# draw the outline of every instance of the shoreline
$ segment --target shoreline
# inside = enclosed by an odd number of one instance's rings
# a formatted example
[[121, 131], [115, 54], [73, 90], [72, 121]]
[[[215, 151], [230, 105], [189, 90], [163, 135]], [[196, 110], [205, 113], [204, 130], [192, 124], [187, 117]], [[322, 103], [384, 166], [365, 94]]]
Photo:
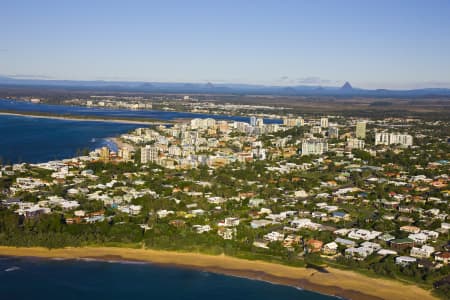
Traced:
[[196, 253], [143, 249], [104, 247], [93, 247], [48, 249], [40, 247], [14, 247], [0, 246], [0, 255], [18, 257], [33, 257], [55, 259], [89, 259], [105, 261], [126, 261], [151, 263], [157, 265], [192, 269], [262, 281], [294, 287], [327, 295], [350, 299], [372, 300], [389, 299], [419, 299], [423, 300], [436, 299], [430, 292], [414, 285], [407, 285], [398, 281], [380, 278], [374, 278], [365, 276], [352, 271], [343, 270], [326, 267], [327, 272], [321, 272], [314, 269], [294, 267], [257, 260], [248, 260], [222, 255], [211, 255]]
[[119, 136], [115, 137], [112, 137], [106, 138], [116, 145], [117, 149], [125, 148], [134, 149], [133, 145], [127, 143], [122, 141]]
[[112, 119], [95, 117], [91, 118], [88, 116], [75, 116], [77, 115], [69, 116], [71, 115], [66, 116], [50, 115], [31, 114], [24, 112], [10, 112], [0, 111], [0, 115], [13, 116], [25, 117], [34, 118], [48, 119], [61, 120], [87, 122], [94, 122], [117, 123], [127, 124], [146, 125], [166, 125], [173, 124], [169, 122], [149, 121], [136, 120], [116, 119]]

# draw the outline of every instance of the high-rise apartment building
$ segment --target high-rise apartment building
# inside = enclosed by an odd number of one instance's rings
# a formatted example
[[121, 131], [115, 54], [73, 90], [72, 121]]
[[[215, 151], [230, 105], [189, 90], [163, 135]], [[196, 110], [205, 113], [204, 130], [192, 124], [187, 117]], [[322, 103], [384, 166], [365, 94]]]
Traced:
[[364, 121], [358, 121], [356, 124], [356, 138], [363, 139], [365, 139], [366, 135], [366, 122]]

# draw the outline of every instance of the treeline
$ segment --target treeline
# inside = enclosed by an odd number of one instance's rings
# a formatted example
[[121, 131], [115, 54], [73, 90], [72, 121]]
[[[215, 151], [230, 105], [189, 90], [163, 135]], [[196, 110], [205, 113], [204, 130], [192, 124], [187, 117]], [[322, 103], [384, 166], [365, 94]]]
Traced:
[[69, 225], [65, 223], [62, 215], [54, 214], [46, 215], [33, 219], [26, 219], [6, 209], [0, 209], [0, 244], [10, 246], [21, 246], [25, 247], [36, 246], [40, 246], [50, 248], [59, 248], [69, 246], [83, 246], [95, 244], [104, 244], [109, 242], [124, 243], [137, 243], [141, 241], [143, 237], [143, 232], [139, 227], [134, 224], [116, 224], [106, 221], [93, 224], [79, 224]]

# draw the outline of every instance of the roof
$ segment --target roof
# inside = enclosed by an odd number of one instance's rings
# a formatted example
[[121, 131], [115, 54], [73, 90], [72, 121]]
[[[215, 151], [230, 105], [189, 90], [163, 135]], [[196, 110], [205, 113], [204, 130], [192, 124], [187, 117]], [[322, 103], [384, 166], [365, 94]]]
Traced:
[[405, 238], [401, 239], [395, 239], [390, 241], [390, 243], [400, 244], [413, 243], [413, 240], [408, 238]]

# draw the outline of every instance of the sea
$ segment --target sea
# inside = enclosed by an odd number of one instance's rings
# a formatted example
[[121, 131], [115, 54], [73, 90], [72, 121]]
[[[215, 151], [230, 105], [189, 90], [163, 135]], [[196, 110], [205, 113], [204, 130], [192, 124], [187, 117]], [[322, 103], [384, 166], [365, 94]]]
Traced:
[[[143, 127], [147, 125], [106, 122], [59, 120], [53, 119], [35, 118], [20, 116], [0, 115], [0, 160], [3, 164], [24, 162], [31, 163], [45, 162], [51, 160], [74, 157], [79, 150], [87, 148], [91, 150], [104, 146], [108, 146], [114, 150], [116, 146], [109, 138], [114, 137], [139, 127]], [[149, 118], [167, 121], [177, 119], [204, 118], [208, 117], [221, 120], [250, 121], [247, 117], [239, 116], [200, 114], [184, 112], [149, 110], [135, 110], [92, 108], [87, 107], [41, 104], [36, 104], [29, 102], [0, 99], [0, 110], [4, 111], [49, 113], [61, 115], [77, 115], [138, 119]], [[281, 120], [273, 119], [265, 119], [265, 123], [281, 123]]]
[[137, 299], [186, 300], [202, 299], [215, 300], [247, 300], [251, 299], [264, 300], [278, 299], [283, 300], [329, 300], [337, 298], [299, 289], [292, 287], [272, 284], [266, 282], [218, 274], [202, 271], [168, 266], [154, 265], [146, 263], [89, 261], [77, 260], [50, 260], [35, 258], [0, 257], [0, 299], [11, 300], [32, 299], [59, 300], [63, 299], [68, 300], [96, 300], [100, 299], [119, 300]]

